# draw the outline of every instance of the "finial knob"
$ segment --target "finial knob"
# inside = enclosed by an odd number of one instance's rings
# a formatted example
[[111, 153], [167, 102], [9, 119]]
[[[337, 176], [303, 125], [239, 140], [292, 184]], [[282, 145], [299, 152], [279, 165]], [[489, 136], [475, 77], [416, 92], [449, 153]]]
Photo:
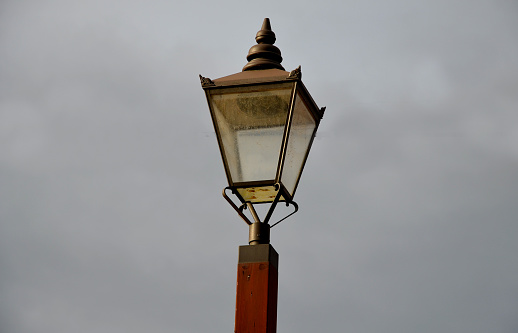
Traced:
[[257, 45], [251, 47], [247, 56], [248, 64], [243, 67], [243, 71], [251, 70], [274, 69], [274, 68], [284, 70], [283, 66], [281, 65], [282, 59], [281, 52], [274, 44], [276, 40], [275, 33], [272, 31], [269, 18], [265, 18], [261, 30], [257, 31], [256, 38]]

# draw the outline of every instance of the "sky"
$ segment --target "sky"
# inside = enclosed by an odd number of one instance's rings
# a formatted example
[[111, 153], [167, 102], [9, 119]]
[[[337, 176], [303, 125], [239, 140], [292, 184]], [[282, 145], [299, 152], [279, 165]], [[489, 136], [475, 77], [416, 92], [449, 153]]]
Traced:
[[220, 195], [227, 184], [199, 74], [213, 79], [240, 72], [264, 18], [269, 17], [288, 71], [302, 65], [303, 81], [318, 105], [327, 107], [296, 194], [299, 212], [272, 229], [271, 242], [279, 254], [278, 332], [432, 333], [517, 333], [518, 323], [518, 3], [514, 0], [462, 0], [264, 1], [260, 3], [233, 1], [3, 0], [0, 4], [0, 332], [5, 333], [232, 332], [234, 327], [235, 291], [238, 246], [248, 244], [248, 228]]

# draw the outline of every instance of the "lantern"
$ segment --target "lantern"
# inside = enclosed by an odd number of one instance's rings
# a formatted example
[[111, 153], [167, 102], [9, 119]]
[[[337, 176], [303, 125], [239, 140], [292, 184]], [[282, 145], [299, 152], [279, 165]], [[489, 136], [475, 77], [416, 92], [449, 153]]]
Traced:
[[256, 222], [261, 222], [253, 208], [253, 204], [272, 203], [271, 207], [263, 222], [267, 224], [276, 205], [280, 201], [295, 205], [293, 199], [310, 149], [325, 108], [319, 109], [302, 82], [300, 67], [290, 72], [285, 71], [281, 64], [282, 58], [279, 49], [274, 45], [275, 35], [271, 29], [269, 19], [265, 19], [261, 30], [257, 33], [256, 40], [258, 44], [251, 48], [247, 57], [249, 63], [244, 67], [242, 72], [213, 80], [200, 76], [202, 87], [205, 92], [213, 122], [230, 190], [236, 195], [242, 205], [238, 208], [223, 191], [224, 195], [231, 204], [250, 225], [251, 223], [242, 213], [243, 208], [249, 207]]

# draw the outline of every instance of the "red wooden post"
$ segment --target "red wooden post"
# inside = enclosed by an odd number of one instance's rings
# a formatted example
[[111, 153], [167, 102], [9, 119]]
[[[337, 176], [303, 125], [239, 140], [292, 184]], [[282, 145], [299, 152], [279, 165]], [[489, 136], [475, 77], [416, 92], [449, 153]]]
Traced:
[[240, 246], [237, 274], [236, 310], [235, 329], [235, 333], [276, 333], [277, 309], [278, 279], [278, 255], [274, 248], [269, 244], [259, 244], [257, 245]]

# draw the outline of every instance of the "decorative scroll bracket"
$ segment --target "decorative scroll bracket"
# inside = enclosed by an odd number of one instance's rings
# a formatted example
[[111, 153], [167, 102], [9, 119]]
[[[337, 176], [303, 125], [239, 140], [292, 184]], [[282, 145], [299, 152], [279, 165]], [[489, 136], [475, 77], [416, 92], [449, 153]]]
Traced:
[[206, 87], [215, 86], [215, 83], [209, 78], [204, 77], [201, 75], [199, 75], [200, 80], [202, 88]]
[[302, 79], [301, 66], [298, 66], [298, 67], [290, 72], [287, 78], [288, 79], [292, 79], [296, 80], [298, 79]]
[[[253, 217], [255, 222], [261, 222], [254, 208], [252, 203], [248, 202], [243, 203], [239, 208], [226, 194], [226, 190], [232, 190], [232, 187], [227, 187], [222, 190], [222, 195], [243, 220], [249, 225], [253, 224], [247, 216], [243, 212], [244, 209], [249, 209]], [[263, 222], [262, 223], [268, 224], [269, 221], [281, 196], [281, 192], [279, 192], [274, 200], [271, 205]], [[295, 209], [294, 211], [286, 216], [280, 220], [271, 225], [270, 228], [278, 224], [294, 214], [298, 211], [298, 204], [293, 201], [289, 202], [285, 202], [287, 206], [292, 205]]]

